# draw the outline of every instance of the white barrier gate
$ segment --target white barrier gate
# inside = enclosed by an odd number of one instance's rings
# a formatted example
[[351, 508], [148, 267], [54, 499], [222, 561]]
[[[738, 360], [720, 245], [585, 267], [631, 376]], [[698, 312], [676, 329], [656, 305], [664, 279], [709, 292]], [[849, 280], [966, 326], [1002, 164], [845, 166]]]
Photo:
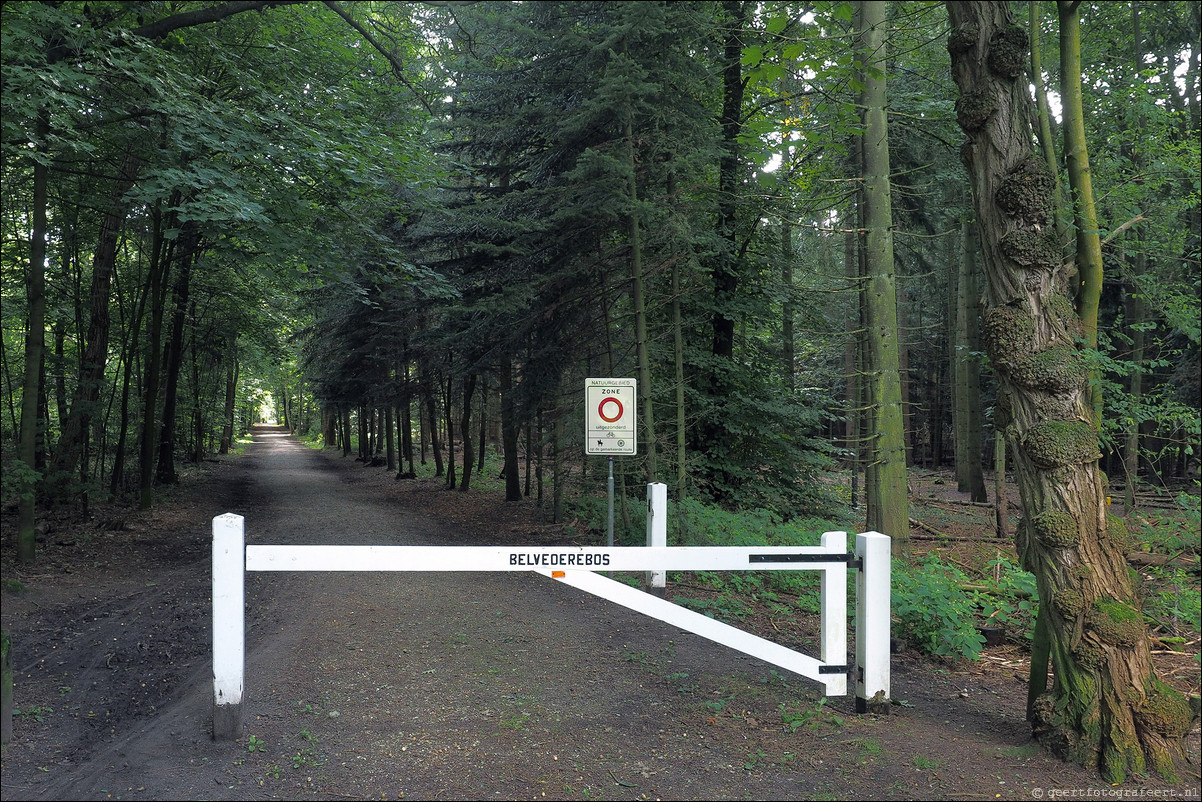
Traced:
[[[241, 735], [245, 644], [244, 572], [249, 571], [534, 571], [824, 684], [826, 695], [847, 695], [847, 570], [850, 562], [856, 569], [856, 711], [879, 710], [889, 698], [890, 538], [875, 531], [856, 535], [854, 554], [847, 551], [847, 532], [826, 532], [819, 546], [765, 547], [666, 547], [666, 488], [658, 483], [649, 486], [648, 547], [574, 547], [245, 545], [243, 517], [229, 513], [213, 518], [213, 603], [214, 739], [233, 740]], [[650, 583], [661, 588], [666, 571], [769, 570], [822, 570], [820, 658], [816, 659], [596, 573], [600, 571], [649, 572]]]

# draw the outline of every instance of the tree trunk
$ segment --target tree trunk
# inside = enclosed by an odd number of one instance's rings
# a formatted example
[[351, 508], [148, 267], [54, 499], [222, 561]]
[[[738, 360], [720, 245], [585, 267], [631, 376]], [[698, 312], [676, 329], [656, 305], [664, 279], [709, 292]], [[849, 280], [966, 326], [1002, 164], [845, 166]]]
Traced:
[[510, 502], [520, 501], [522, 497], [518, 463], [518, 424], [515, 406], [513, 383], [513, 368], [512, 361], [507, 355], [503, 357], [499, 375], [501, 398], [502, 444], [504, 464], [505, 488], [505, 501]]
[[429, 431], [429, 439], [435, 464], [435, 477], [442, 477], [444, 470], [443, 457], [438, 434], [436, 402], [433, 387], [433, 381], [428, 372], [423, 371], [422, 384], [422, 393], [424, 397], [426, 409], [426, 419]]
[[204, 457], [204, 442], [206, 431], [204, 409], [202, 402], [202, 392], [200, 360], [196, 342], [198, 324], [195, 301], [192, 302], [190, 315], [192, 324], [190, 352], [192, 389], [193, 441], [190, 449], [193, 462], [198, 464], [202, 462]]
[[624, 125], [628, 166], [630, 170], [628, 190], [631, 209], [628, 220], [632, 284], [632, 299], [635, 317], [635, 340], [639, 377], [639, 392], [643, 400], [643, 431], [648, 483], [658, 481], [651, 376], [647, 340], [646, 309], [644, 290], [640, 229], [637, 211], [637, 179], [632, 128], [628, 115]]
[[[25, 366], [22, 395], [19, 447], [20, 462], [24, 463], [20, 497], [17, 542], [17, 559], [24, 564], [32, 564], [36, 555], [35, 510], [39, 419], [38, 414], [42, 364], [45, 341], [46, 296], [45, 291], [45, 261], [47, 222], [48, 166], [39, 160], [33, 160], [33, 190], [28, 273], [26, 279], [28, 314], [25, 344]], [[50, 129], [48, 112], [44, 111], [37, 120], [37, 149], [44, 157], [45, 145]]]
[[184, 329], [189, 297], [191, 269], [198, 245], [198, 232], [193, 228], [181, 256], [181, 268], [173, 292], [175, 307], [172, 320], [172, 329], [166, 356], [166, 374], [164, 388], [164, 403], [161, 436], [159, 440], [159, 455], [155, 478], [159, 484], [175, 484], [179, 479], [174, 467], [175, 437], [177, 427], [178, 385], [184, 350]]
[[357, 411], [357, 427], [358, 431], [357, 446], [358, 456], [359, 460], [367, 464], [370, 458], [370, 437], [368, 431], [368, 410], [364, 404], [360, 404]]
[[396, 471], [396, 462], [395, 435], [393, 425], [393, 406], [390, 404], [384, 408], [384, 424], [386, 436], [386, 467], [390, 473]]
[[483, 386], [480, 393], [480, 421], [476, 452], [477, 472], [484, 473], [485, 463], [488, 441], [488, 401], [490, 393], [490, 382], [487, 373], [484, 378]]
[[323, 447], [328, 448], [338, 444], [338, 417], [339, 413], [336, 407], [327, 406], [322, 408]]
[[869, 0], [861, 3], [861, 58], [866, 66], [862, 102], [864, 108], [863, 161], [867, 269], [866, 294], [871, 393], [873, 412], [872, 444], [870, 462], [875, 466], [874, 479], [867, 494], [868, 528], [891, 536], [894, 555], [907, 554], [909, 547], [909, 525], [903, 417], [900, 374], [892, 228], [890, 176], [886, 110], [885, 1]]
[[[1103, 267], [1101, 247], [1086, 140], [1082, 102], [1080, 41], [1078, 1], [1057, 0], [1060, 26], [1061, 94], [1063, 113], [1064, 148], [1076, 226], [1076, 261], [1080, 284], [1077, 296], [1078, 314], [1082, 324], [1084, 345], [1088, 349], [1097, 349], [1098, 314], [1103, 280]], [[1095, 426], [1100, 427], [1103, 402], [1100, 383], [1095, 374], [1088, 388]]]
[[1055, 139], [1053, 133], [1053, 121], [1042, 72], [1039, 39], [1042, 3], [1038, 0], [1031, 0], [1028, 5], [1029, 11], [1029, 36], [1031, 56], [1031, 74], [1036, 100], [1038, 120], [1037, 132], [1043, 156], [1054, 180], [1053, 198], [1054, 218], [1057, 240], [1061, 247], [1067, 244], [1066, 222], [1064, 215], [1062, 192], [1059, 177], [1059, 165], [1055, 150]]
[[74, 473], [99, 399], [109, 352], [111, 282], [116, 263], [116, 253], [119, 231], [125, 219], [127, 206], [124, 197], [136, 179], [139, 162], [132, 145], [126, 151], [109, 204], [109, 209], [103, 218], [93, 259], [90, 299], [90, 316], [79, 376], [69, 413], [61, 426], [61, 433], [54, 456], [52, 472], [67, 474]]
[[453, 383], [453, 376], [448, 372], [445, 390], [443, 395], [447, 440], [447, 455], [445, 488], [449, 490], [455, 489], [457, 484], [456, 469], [454, 422]]
[[739, 194], [741, 156], [739, 149], [745, 84], [742, 77], [743, 31], [750, 5], [740, 0], [723, 0], [722, 7], [728, 20], [723, 45], [723, 105], [721, 113], [722, 147], [719, 165], [719, 181], [717, 233], [725, 241], [727, 252], [719, 257], [713, 272], [714, 302], [712, 354], [730, 360], [732, 356], [735, 324], [732, 306], [739, 281], [738, 266], [736, 262], [736, 213]]
[[[235, 431], [236, 393], [238, 374], [237, 345], [237, 333], [230, 335], [225, 357], [226, 363], [226, 376], [222, 431], [219, 448], [219, 453], [223, 455], [228, 454], [233, 442]], [[324, 434], [329, 430], [323, 427], [324, 445], [329, 446], [329, 437]]]
[[795, 308], [793, 280], [795, 256], [792, 222], [786, 217], [781, 217], [781, 234], [782, 288], [783, 295], [782, 306], [782, 369], [788, 391], [791, 395], [796, 388], [795, 345]]
[[732, 380], [736, 300], [741, 269], [736, 241], [737, 200], [741, 193], [742, 163], [740, 141], [745, 83], [741, 74], [744, 28], [752, 4], [738, 0], [723, 0], [722, 6], [726, 24], [723, 42], [723, 98], [719, 121], [722, 135], [719, 163], [716, 234], [722, 241], [723, 251], [715, 255], [712, 273], [713, 297], [711, 363], [705, 389], [710, 410], [701, 426], [702, 450], [710, 454], [716, 464], [710, 485], [712, 493], [719, 498], [728, 497], [733, 489], [734, 479], [725, 468], [731, 446], [731, 436], [725, 424], [727, 403], [732, 393]]
[[[401, 399], [399, 419], [399, 425], [401, 437], [401, 459], [407, 466], [407, 470], [402, 476], [409, 478], [416, 478], [412, 429], [412, 405], [413, 395], [410, 380], [410, 362], [408, 356], [408, 347], [406, 343], [405, 350], [406, 356], [403, 363]], [[398, 473], [398, 479], [403, 474]], [[404, 468], [400, 465], [399, 470]]]
[[1098, 435], [1089, 393], [1087, 368], [1074, 342], [1083, 328], [1066, 297], [1059, 250], [1051, 236], [1054, 183], [1044, 161], [1031, 152], [1030, 102], [1026, 94], [1027, 34], [1014, 24], [1008, 3], [950, 1], [952, 73], [960, 90], [956, 116], [970, 139], [961, 152], [970, 175], [982, 241], [985, 277], [985, 345], [1000, 382], [996, 422], [1005, 429], [1025, 515], [1015, 535], [1022, 566], [1036, 575], [1042, 609], [1048, 617], [1049, 646], [1055, 677], [1054, 687], [1034, 702], [1034, 728], [1040, 740], [1066, 759], [1097, 767], [1108, 781], [1118, 783], [1130, 774], [1152, 771], [1171, 776], [1193, 716], [1184, 697], [1155, 677], [1146, 630], [1126, 565], [1126, 532], [1119, 519], [1106, 515], [1106, 489], [1099, 467]]
[[[139, 467], [139, 504], [142, 509], [150, 509], [153, 499], [154, 467], [158, 430], [156, 419], [161, 372], [161, 351], [160, 346], [166, 282], [174, 248], [174, 243], [167, 243], [164, 236], [165, 225], [160, 211], [157, 207], [152, 214], [154, 219], [152, 252], [148, 276], [147, 299], [150, 309], [143, 401], [143, 419], [141, 437]], [[180, 199], [177, 194], [171, 200], [171, 206], [179, 205]]]
[[[1125, 317], [1131, 333], [1131, 362], [1134, 368], [1129, 376], [1128, 402], [1132, 408], [1139, 409], [1143, 400], [1143, 376], [1146, 343], [1143, 325], [1147, 317], [1147, 305], [1136, 284], [1146, 271], [1146, 257], [1141, 226], [1136, 226], [1128, 235], [1136, 242], [1128, 261], [1129, 278], [1124, 283]], [[1124, 487], [1124, 515], [1129, 515], [1135, 510], [1137, 489], [1139, 484], [1140, 438], [1141, 416], [1134, 416], [1125, 433], [1123, 453]], [[1129, 138], [1124, 148], [1137, 175], [1142, 173], [1144, 159], [1142, 149], [1136, 141], [1143, 129], [1142, 115], [1138, 115], [1134, 125], [1127, 132]], [[1138, 3], [1132, 6], [1132, 65], [1137, 75], [1142, 67], [1143, 44]]]
[[138, 292], [128, 330], [130, 334], [123, 345], [123, 373], [117, 443], [115, 449], [113, 468], [110, 478], [109, 493], [111, 499], [116, 499], [124, 488], [125, 479], [126, 441], [128, 436], [129, 414], [129, 399], [137, 350], [137, 334], [140, 330], [148, 293]]
[[975, 280], [977, 269], [975, 256], [979, 246], [975, 224], [966, 219], [962, 222], [961, 254], [957, 284], [956, 355], [954, 366], [956, 372], [957, 402], [956, 411], [958, 436], [964, 440], [956, 444], [956, 473], [960, 491], [970, 493], [974, 502], [986, 502], [987, 498], [982, 469], [982, 445], [980, 383], [979, 365], [973, 353], [978, 350], [977, 323], [978, 292]]
[[1004, 539], [1010, 536], [1008, 517], [1008, 502], [1006, 490], [1006, 444], [1003, 432], [1000, 428], [995, 428], [994, 436], [995, 440], [994, 450], [995, 526], [995, 534], [1000, 539]]
[[[859, 498], [861, 395], [861, 370], [860, 361], [862, 329], [859, 311], [861, 298], [858, 241], [858, 214], [848, 214], [845, 218], [848, 229], [844, 238], [844, 267], [850, 293], [857, 299], [855, 314], [846, 316], [844, 356], [845, 391], [844, 395], [845, 413], [845, 449], [850, 467], [850, 505], [853, 510], [858, 506]], [[858, 156], [852, 173], [858, 172]], [[859, 146], [852, 148], [853, 153], [859, 153]]]
[[459, 490], [466, 493], [469, 489], [475, 458], [474, 449], [475, 445], [472, 440], [471, 419], [472, 404], [478, 377], [476, 373], [469, 373], [463, 380], [463, 396], [461, 422], [460, 427], [463, 445], [463, 466], [462, 475], [459, 485]]
[[675, 377], [676, 446], [676, 481], [677, 501], [683, 500], [686, 496], [688, 485], [688, 477], [686, 455], [687, 433], [685, 395], [684, 354], [684, 343], [681, 304], [680, 259], [675, 259], [672, 266], [672, 319]]

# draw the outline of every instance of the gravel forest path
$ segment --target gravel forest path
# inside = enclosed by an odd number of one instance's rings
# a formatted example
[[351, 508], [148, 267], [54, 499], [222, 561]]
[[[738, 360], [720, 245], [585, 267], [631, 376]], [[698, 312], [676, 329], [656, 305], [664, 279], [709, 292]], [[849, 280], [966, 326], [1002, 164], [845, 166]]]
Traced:
[[1032, 745], [1022, 714], [1023, 666], [949, 664], [944, 668], [899, 654], [894, 665], [894, 715], [855, 716], [850, 696], [820, 702], [815, 684], [774, 672], [768, 665], [534, 574], [273, 573], [248, 575], [245, 734], [236, 743], [211, 740], [210, 521], [224, 511], [245, 516], [247, 543], [430, 544], [566, 544], [562, 528], [539, 526], [528, 502], [506, 505], [487, 493], [447, 493], [434, 482], [401, 481], [328, 452], [307, 449], [280, 429], [259, 426], [246, 454], [220, 461], [187, 489], [175, 490], [151, 516], [130, 512], [82, 535], [48, 534], [36, 573], [20, 574], [5, 560], [6, 579], [20, 579], [22, 592], [5, 582], [2, 623], [13, 635], [17, 683], [15, 737], [3, 756], [2, 799], [906, 799], [1031, 798], [1036, 789], [1107, 788], [1092, 773], [1056, 761]]

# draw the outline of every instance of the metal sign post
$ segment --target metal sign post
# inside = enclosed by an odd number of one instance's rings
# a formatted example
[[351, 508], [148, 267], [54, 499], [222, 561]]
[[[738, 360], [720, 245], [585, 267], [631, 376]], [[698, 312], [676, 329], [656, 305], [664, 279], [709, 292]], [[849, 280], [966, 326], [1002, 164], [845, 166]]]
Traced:
[[614, 543], [614, 455], [635, 455], [637, 451], [636, 406], [637, 394], [637, 381], [632, 378], [587, 378], [585, 390], [585, 451], [586, 455], [609, 455], [607, 545], [612, 547]]
[[614, 462], [612, 455], [608, 460], [609, 466], [608, 481], [607, 485], [608, 493], [608, 511], [607, 534], [607, 546], [612, 547], [614, 544], [614, 474], [613, 470]]

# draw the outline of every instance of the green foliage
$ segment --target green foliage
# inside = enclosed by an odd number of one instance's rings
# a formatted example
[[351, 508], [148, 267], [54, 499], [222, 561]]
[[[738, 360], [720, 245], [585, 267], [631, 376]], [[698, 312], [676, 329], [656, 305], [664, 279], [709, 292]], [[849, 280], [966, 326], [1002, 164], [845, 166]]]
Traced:
[[973, 599], [962, 589], [969, 579], [959, 569], [931, 555], [923, 558], [914, 565], [894, 564], [892, 594], [893, 613], [903, 625], [897, 629], [912, 645], [929, 654], [944, 656], [957, 656], [974, 659], [979, 655], [985, 639], [977, 630], [976, 617], [977, 609]]
[[1035, 576], [1000, 555], [988, 565], [984, 590], [973, 590], [972, 598], [977, 607], [978, 620], [987, 625], [999, 625], [1005, 628], [1010, 635], [1019, 635], [1029, 639], [1033, 636], [1034, 623], [1038, 613], [1038, 590]]
[[39, 705], [20, 709], [14, 708], [11, 713], [15, 716], [30, 718], [40, 723], [44, 722], [47, 715], [54, 712], [53, 708]]
[[1182, 492], [1175, 498], [1179, 509], [1168, 514], [1149, 511], [1127, 519], [1128, 527], [1136, 544], [1141, 550], [1171, 555], [1186, 554], [1199, 555], [1199, 534], [1202, 530], [1202, 499], [1199, 495]]
[[1154, 566], [1147, 569], [1147, 585], [1143, 594], [1143, 613], [1149, 621], [1161, 627], [1173, 637], [1197, 637], [1202, 631], [1202, 599], [1196, 569], [1192, 573], [1179, 565], [1168, 568]]
[[22, 499], [29, 499], [34, 494], [36, 486], [41, 478], [41, 472], [29, 467], [24, 461], [16, 459], [7, 460], [0, 478], [0, 505], [7, 507], [15, 504]]
[[677, 595], [674, 599], [675, 603], [711, 618], [728, 621], [744, 619], [754, 611], [744, 600], [735, 595], [727, 593], [720, 596], [715, 600], [691, 598]]
[[900, 629], [911, 644], [928, 654], [976, 659], [984, 643], [979, 626], [1002, 626], [1010, 636], [1031, 638], [1038, 611], [1038, 597], [1035, 577], [1000, 555], [986, 567], [986, 575], [979, 578], [969, 576], [954, 564], [941, 560], [937, 555], [927, 555], [913, 565], [894, 563], [893, 612], [903, 625]]
[[1180, 493], [1177, 498], [1178, 510], [1169, 513], [1149, 514], [1127, 518], [1137, 549], [1169, 556], [1174, 560], [1165, 566], [1150, 566], [1144, 570], [1141, 592], [1143, 613], [1148, 620], [1173, 636], [1197, 637], [1202, 631], [1202, 595], [1197, 577], [1200, 558], [1199, 533], [1202, 529], [1199, 495]]
[[796, 702], [789, 706], [782, 702], [779, 706], [782, 722], [787, 730], [791, 733], [795, 733], [800, 729], [805, 729], [815, 734], [841, 729], [843, 725], [843, 719], [827, 706], [827, 698], [823, 697], [813, 704], [805, 707], [801, 702]]
[[[818, 545], [822, 533], [829, 531], [845, 531], [850, 528], [848, 521], [834, 521], [812, 517], [785, 521], [774, 511], [762, 509], [729, 510], [693, 498], [671, 505], [668, 536], [670, 543], [682, 545], [717, 546], [773, 546]], [[820, 606], [820, 577], [813, 571], [769, 571], [760, 573], [748, 572], [698, 573], [697, 579], [730, 594], [779, 605], [788, 604], [803, 612], [817, 613]], [[848, 534], [849, 548], [853, 535]], [[733, 602], [720, 605], [730, 607]], [[707, 610], [713, 604], [705, 603]]]

